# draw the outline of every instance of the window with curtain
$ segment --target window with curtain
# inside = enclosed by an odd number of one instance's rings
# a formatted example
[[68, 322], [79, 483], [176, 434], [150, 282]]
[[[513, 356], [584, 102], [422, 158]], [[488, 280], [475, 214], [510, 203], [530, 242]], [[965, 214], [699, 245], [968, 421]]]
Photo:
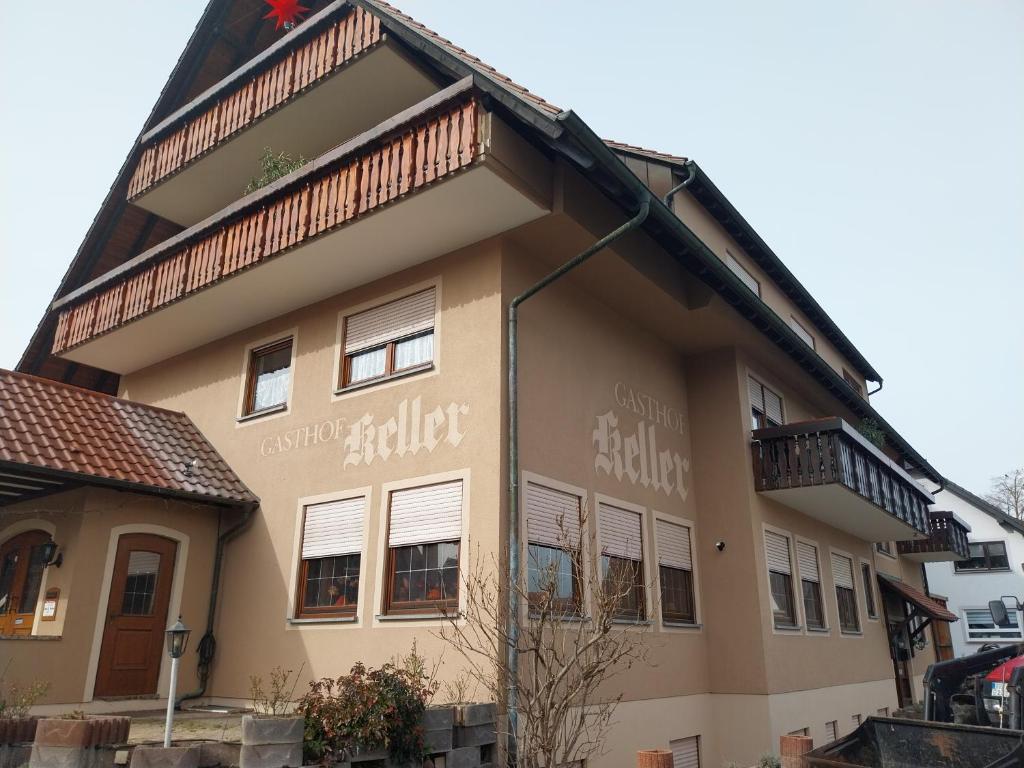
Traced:
[[598, 506], [602, 563], [602, 589], [616, 600], [615, 618], [638, 621], [646, 619], [646, 595], [643, 563], [642, 516], [638, 513], [602, 502]]
[[844, 633], [856, 633], [860, 631], [860, 624], [854, 580], [852, 561], [847, 557], [832, 552], [831, 556], [832, 574], [835, 587], [840, 625], [840, 630]]
[[656, 525], [662, 621], [666, 623], [696, 624], [697, 620], [694, 587], [691, 535], [689, 527], [658, 518]]
[[398, 300], [345, 318], [344, 324], [345, 334], [342, 387], [353, 386], [430, 368], [434, 359], [435, 288], [430, 288]]
[[575, 616], [582, 611], [581, 574], [581, 499], [576, 495], [548, 487], [532, 481], [527, 483], [525, 500], [527, 536], [527, 590], [531, 608], [543, 607]]
[[462, 480], [391, 491], [389, 511], [387, 590], [385, 611], [390, 614], [415, 613], [447, 613], [458, 610], [459, 571], [463, 494]]
[[797, 618], [793, 587], [789, 537], [774, 531], [764, 530], [766, 559], [768, 567], [774, 626], [777, 628], [792, 629], [797, 627]]
[[251, 415], [280, 408], [287, 404], [291, 377], [292, 339], [287, 338], [253, 350], [250, 354], [250, 360], [244, 410], [244, 415]]
[[296, 618], [317, 618], [354, 615], [357, 610], [365, 512], [365, 497], [361, 496], [305, 506], [304, 512], [300, 570], [296, 614]]
[[797, 557], [800, 575], [805, 621], [808, 629], [824, 630], [826, 627], [820, 581], [820, 572], [817, 547], [799, 540], [796, 545]]
[[783, 422], [783, 408], [781, 396], [763, 384], [751, 375], [748, 379], [748, 390], [751, 406], [752, 429], [757, 429], [774, 426], [780, 426]]

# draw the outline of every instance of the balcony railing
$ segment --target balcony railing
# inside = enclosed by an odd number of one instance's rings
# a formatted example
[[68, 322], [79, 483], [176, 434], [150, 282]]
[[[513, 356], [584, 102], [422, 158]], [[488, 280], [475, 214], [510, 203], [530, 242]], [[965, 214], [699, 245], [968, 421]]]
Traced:
[[[874, 536], [895, 530], [883, 520], [869, 520], [872, 508], [903, 524], [894, 529], [908, 534], [906, 526], [923, 535], [929, 532], [927, 508], [932, 499], [905, 471], [840, 418], [829, 418], [757, 430], [753, 432], [752, 456], [755, 485], [758, 491], [777, 496], [791, 505], [869, 540], [883, 540], [900, 536]], [[863, 503], [851, 504], [843, 498], [812, 493], [812, 489], [831, 488], [852, 492]]]
[[951, 512], [945, 511], [934, 511], [929, 513], [930, 533], [928, 539], [897, 541], [898, 553], [912, 559], [925, 562], [962, 560], [969, 558], [968, 533], [970, 529]]
[[[302, 93], [380, 43], [382, 36], [379, 19], [359, 8], [345, 8], [323, 14], [301, 26], [293, 33], [305, 41], [288, 48], [286, 37], [281, 48], [273, 50], [228, 88], [218, 90], [216, 100], [201, 97], [189, 105], [182, 114], [174, 115], [143, 138], [145, 146], [128, 186], [127, 198], [132, 200]], [[307, 41], [311, 27], [314, 34]]]
[[483, 155], [481, 143], [482, 110], [463, 82], [439, 94], [432, 104], [415, 109], [339, 147], [271, 185], [248, 196], [213, 217], [141, 255], [106, 276], [55, 303], [59, 313], [53, 346], [56, 355], [224, 280], [295, 247], [344, 226], [372, 212], [470, 166]]

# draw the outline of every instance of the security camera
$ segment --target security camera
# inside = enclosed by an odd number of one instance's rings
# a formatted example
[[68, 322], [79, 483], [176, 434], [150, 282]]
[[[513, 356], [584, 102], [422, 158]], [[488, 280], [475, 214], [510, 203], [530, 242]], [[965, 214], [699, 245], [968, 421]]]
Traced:
[[720, 552], [724, 550], [726, 546], [725, 542], [721, 540], [720, 540], [715, 543], [715, 548]]

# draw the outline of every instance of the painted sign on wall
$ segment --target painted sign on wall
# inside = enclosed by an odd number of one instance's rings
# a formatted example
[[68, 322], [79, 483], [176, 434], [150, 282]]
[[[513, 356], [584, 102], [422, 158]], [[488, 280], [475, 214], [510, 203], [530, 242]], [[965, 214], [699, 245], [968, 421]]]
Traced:
[[424, 450], [430, 453], [443, 443], [456, 448], [465, 437], [464, 420], [470, 409], [467, 403], [450, 402], [446, 405], [424, 408], [421, 397], [410, 400], [403, 398], [392, 415], [380, 418], [368, 412], [351, 421], [344, 417], [306, 425], [264, 438], [260, 444], [261, 456], [270, 456], [325, 443], [342, 441], [344, 455], [343, 467], [373, 464], [376, 460], [385, 461], [394, 456], [414, 455]]
[[596, 451], [594, 463], [595, 470], [622, 480], [671, 495], [676, 493], [684, 502], [688, 496], [687, 477], [690, 467], [690, 460], [669, 448], [659, 448], [659, 427], [670, 433], [685, 434], [685, 424], [682, 412], [618, 381], [612, 389], [618, 406], [641, 417], [640, 419], [621, 419], [614, 409], [598, 415], [592, 436]]

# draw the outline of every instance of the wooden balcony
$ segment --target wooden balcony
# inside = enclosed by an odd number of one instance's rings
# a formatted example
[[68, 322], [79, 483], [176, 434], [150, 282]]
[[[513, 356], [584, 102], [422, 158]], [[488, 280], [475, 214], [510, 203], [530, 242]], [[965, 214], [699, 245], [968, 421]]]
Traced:
[[929, 513], [930, 534], [927, 539], [921, 539], [897, 542], [898, 554], [918, 562], [933, 562], [965, 560], [969, 558], [968, 534], [970, 527], [949, 511], [934, 511]]
[[259, 157], [266, 147], [311, 159], [438, 91], [436, 81], [416, 68], [382, 30], [378, 19], [361, 8], [335, 2], [299, 26], [266, 51], [176, 111], [141, 137], [142, 150], [128, 186], [127, 198], [132, 203], [183, 226], [191, 226], [240, 198], [248, 180], [257, 174]]
[[792, 508], [867, 541], [901, 540], [926, 537], [929, 532], [927, 505], [933, 502], [932, 497], [900, 467], [841, 418], [834, 417], [753, 431], [752, 457], [755, 486], [757, 491]]
[[120, 373], [129, 372], [303, 306], [478, 241], [544, 215], [550, 210], [551, 180], [547, 162], [496, 117], [481, 108], [470, 77], [436, 95], [148, 251], [53, 303], [58, 315], [53, 354]]

